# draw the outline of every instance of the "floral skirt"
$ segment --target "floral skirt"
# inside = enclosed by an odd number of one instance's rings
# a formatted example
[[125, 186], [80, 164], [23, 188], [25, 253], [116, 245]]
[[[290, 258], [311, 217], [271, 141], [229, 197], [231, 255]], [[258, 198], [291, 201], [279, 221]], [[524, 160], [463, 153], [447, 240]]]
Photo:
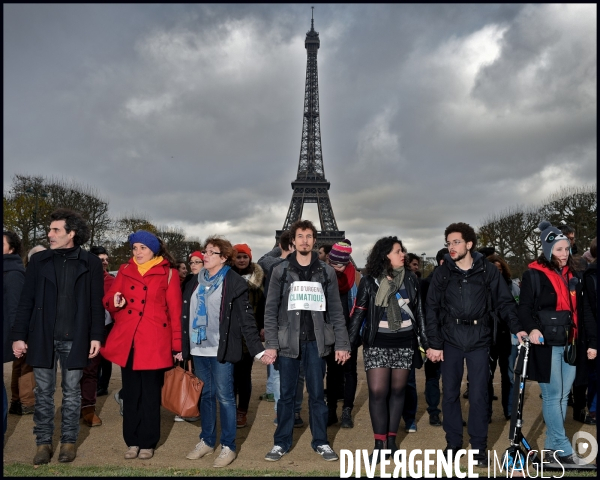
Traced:
[[413, 355], [414, 353], [411, 347], [401, 348], [370, 347], [372, 348], [365, 348], [363, 352], [365, 371], [374, 368], [410, 369], [412, 365]]

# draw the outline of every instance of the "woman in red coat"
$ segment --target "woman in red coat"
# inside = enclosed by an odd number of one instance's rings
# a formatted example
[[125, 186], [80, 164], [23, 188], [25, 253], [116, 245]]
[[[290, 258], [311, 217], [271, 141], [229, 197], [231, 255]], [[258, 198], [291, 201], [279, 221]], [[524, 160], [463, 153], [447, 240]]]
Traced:
[[150, 232], [139, 230], [128, 237], [134, 255], [128, 263], [122, 265], [112, 286], [103, 299], [104, 305], [114, 319], [114, 325], [101, 352], [104, 358], [122, 367], [123, 389], [121, 395], [124, 401], [123, 416], [123, 435], [128, 448], [125, 459], [148, 459], [152, 457], [160, 436], [160, 418], [161, 390], [165, 368], [172, 367], [174, 358], [181, 359], [181, 312], [182, 300], [177, 271], [173, 272], [165, 249], [161, 241]]

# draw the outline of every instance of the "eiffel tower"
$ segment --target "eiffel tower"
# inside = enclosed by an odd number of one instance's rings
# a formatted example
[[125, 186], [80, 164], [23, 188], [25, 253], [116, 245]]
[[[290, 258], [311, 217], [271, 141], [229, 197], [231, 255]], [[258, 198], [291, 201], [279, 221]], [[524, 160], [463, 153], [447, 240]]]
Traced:
[[345, 232], [339, 230], [333, 212], [328, 192], [331, 184], [325, 178], [321, 146], [317, 59], [317, 52], [320, 45], [319, 34], [314, 29], [314, 15], [311, 19], [311, 30], [306, 33], [305, 46], [307, 53], [307, 62], [302, 133], [298, 171], [296, 180], [291, 183], [293, 193], [289, 208], [282, 230], [276, 230], [276, 241], [279, 241], [282, 232], [289, 229], [294, 222], [302, 218], [304, 203], [317, 203], [321, 228], [317, 235], [317, 245], [320, 246], [344, 240]]

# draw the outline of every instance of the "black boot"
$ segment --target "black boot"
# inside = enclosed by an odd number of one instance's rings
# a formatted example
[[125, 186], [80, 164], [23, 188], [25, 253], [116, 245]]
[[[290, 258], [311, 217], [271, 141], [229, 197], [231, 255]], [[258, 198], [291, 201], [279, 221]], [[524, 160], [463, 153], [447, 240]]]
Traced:
[[390, 459], [393, 460], [394, 454], [398, 449], [398, 448], [396, 444], [396, 436], [388, 436], [387, 439], [387, 449], [391, 450], [390, 455]]
[[354, 427], [354, 423], [352, 419], [351, 414], [352, 408], [350, 407], [344, 407], [342, 411], [341, 422], [341, 428], [352, 428]]
[[374, 455], [377, 450], [379, 452], [377, 456], [376, 464], [380, 463], [382, 453], [380, 452], [385, 448], [384, 443], [382, 440], [375, 440], [375, 443], [374, 448], [372, 453], [369, 457], [369, 461], [372, 462], [373, 455]]

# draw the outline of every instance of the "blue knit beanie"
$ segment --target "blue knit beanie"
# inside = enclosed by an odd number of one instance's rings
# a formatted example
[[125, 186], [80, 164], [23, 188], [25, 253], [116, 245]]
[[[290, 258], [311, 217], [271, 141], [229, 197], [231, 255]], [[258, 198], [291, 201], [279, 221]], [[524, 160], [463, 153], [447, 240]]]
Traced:
[[150, 232], [143, 230], [139, 230], [134, 233], [130, 234], [128, 240], [132, 249], [134, 243], [141, 243], [145, 245], [155, 254], [159, 253], [160, 248], [160, 244], [158, 239], [155, 235]]

